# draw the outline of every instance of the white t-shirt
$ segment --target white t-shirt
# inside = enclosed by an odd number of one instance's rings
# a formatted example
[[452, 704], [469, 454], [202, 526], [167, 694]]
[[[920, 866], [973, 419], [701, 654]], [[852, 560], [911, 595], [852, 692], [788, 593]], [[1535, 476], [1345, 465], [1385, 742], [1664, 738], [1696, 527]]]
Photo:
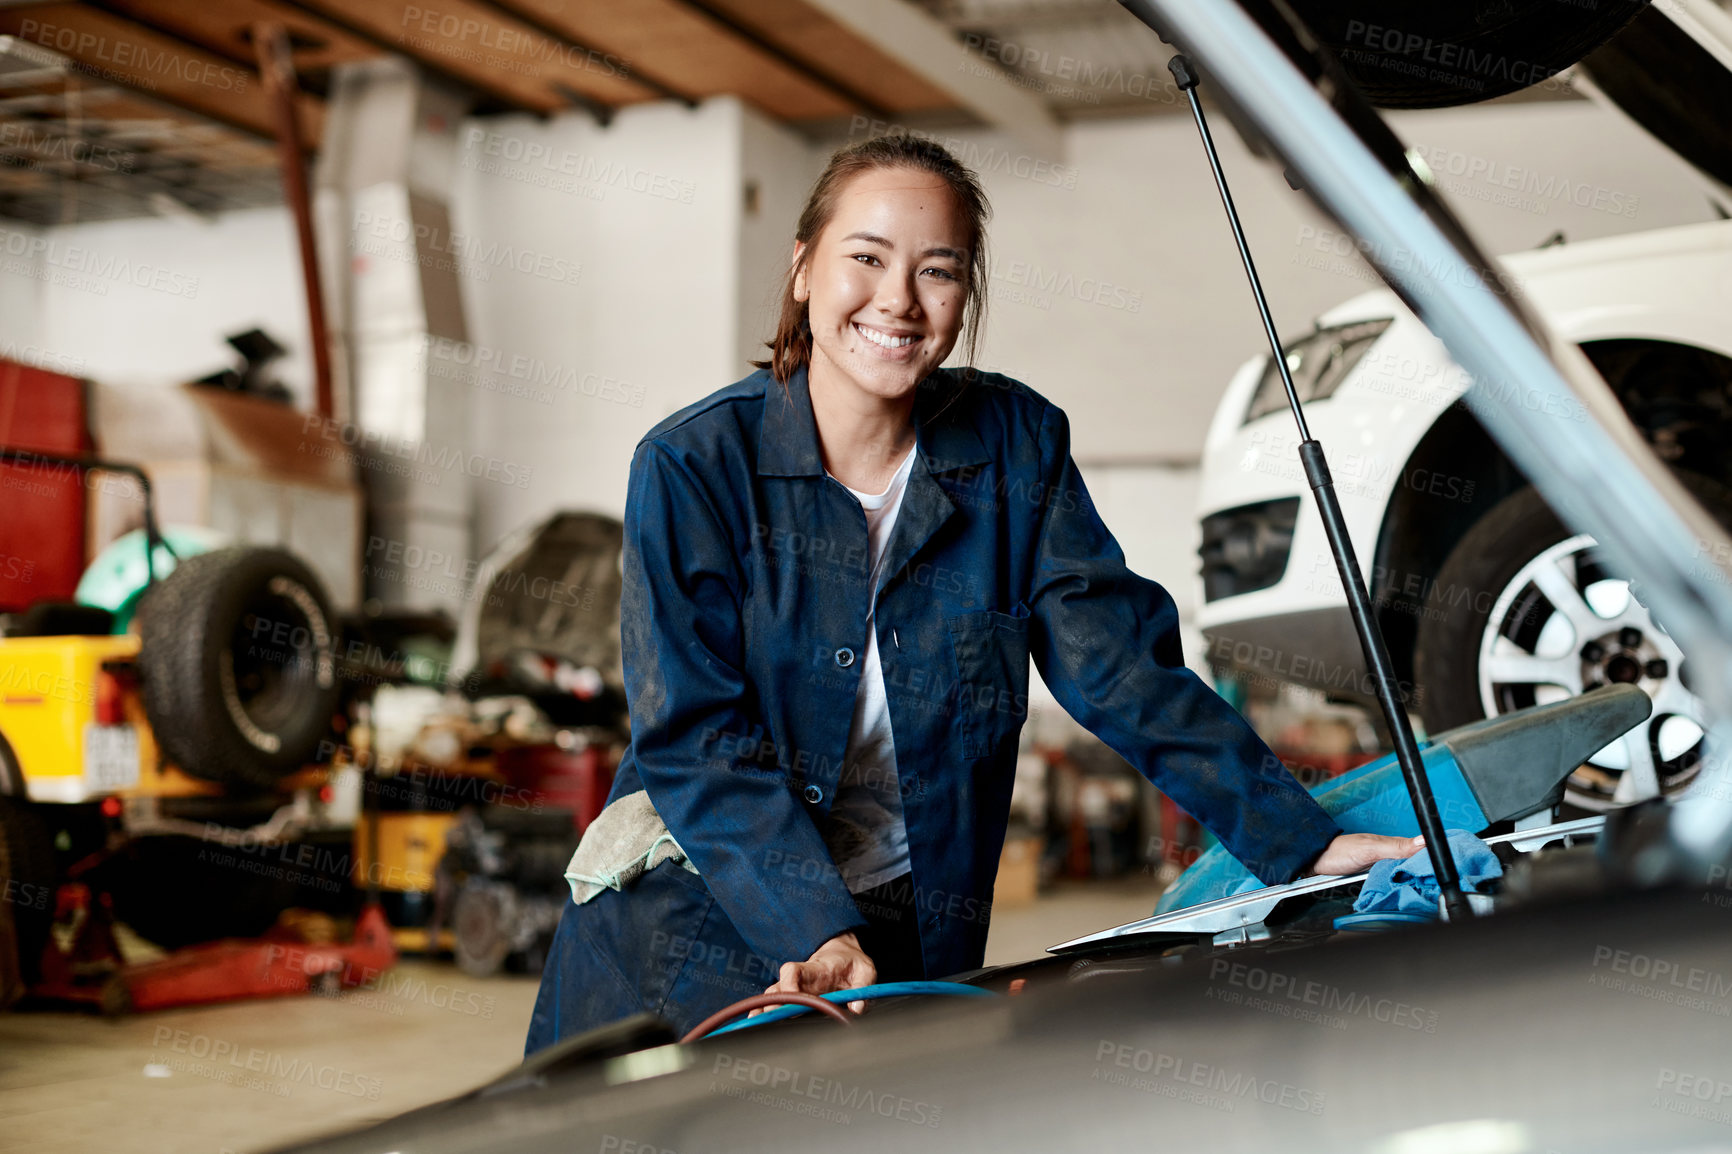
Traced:
[[[899, 877], [910, 870], [906, 828], [896, 766], [895, 750], [873, 613], [868, 612], [866, 645], [845, 763], [837, 785], [823, 837], [849, 891], [857, 894]], [[868, 587], [876, 592], [886, 545], [892, 534], [916, 453], [912, 448], [883, 493], [874, 495], [848, 489], [861, 505], [868, 525], [870, 577]]]

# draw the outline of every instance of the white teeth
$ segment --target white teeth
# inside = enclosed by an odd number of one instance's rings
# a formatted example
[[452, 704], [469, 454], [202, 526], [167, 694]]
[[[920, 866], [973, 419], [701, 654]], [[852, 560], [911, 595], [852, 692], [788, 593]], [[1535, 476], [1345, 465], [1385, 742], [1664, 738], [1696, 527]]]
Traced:
[[894, 349], [904, 347], [912, 343], [916, 339], [912, 336], [895, 337], [855, 324], [856, 330], [881, 347]]

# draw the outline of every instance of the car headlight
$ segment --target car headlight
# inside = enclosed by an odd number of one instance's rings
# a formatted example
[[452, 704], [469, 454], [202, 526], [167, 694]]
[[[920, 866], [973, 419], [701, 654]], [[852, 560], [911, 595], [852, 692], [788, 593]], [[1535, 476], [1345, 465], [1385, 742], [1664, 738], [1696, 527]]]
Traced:
[[[1391, 324], [1393, 318], [1380, 318], [1319, 329], [1285, 347], [1284, 355], [1300, 401], [1304, 403], [1329, 397]], [[1277, 365], [1270, 358], [1265, 366], [1242, 423], [1248, 423], [1265, 415], [1287, 408], [1287, 400]]]

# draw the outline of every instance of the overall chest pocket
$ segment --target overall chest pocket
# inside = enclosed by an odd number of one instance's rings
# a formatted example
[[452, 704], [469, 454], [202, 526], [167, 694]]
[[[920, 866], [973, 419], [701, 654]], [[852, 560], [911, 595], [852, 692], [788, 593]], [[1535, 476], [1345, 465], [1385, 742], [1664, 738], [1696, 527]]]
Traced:
[[998, 755], [1006, 742], [1013, 742], [1028, 714], [1029, 619], [1027, 606], [1019, 604], [1013, 613], [981, 611], [948, 618], [946, 622], [957, 667], [956, 716], [964, 758], [980, 758]]

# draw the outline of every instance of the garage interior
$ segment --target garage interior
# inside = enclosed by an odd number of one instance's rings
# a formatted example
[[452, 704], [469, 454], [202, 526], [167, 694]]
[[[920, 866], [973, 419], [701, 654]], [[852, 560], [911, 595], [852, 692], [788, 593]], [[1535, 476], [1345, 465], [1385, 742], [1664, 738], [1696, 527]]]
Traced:
[[[1225, 665], [1240, 634], [1202, 631], [1204, 449], [1229, 380], [1266, 347], [1189, 109], [1166, 67], [1172, 51], [1111, 0], [67, 0], [0, 4], [0, 449], [0, 644], [8, 934], [23, 962], [0, 963], [0, 1148], [258, 1151], [383, 1118], [468, 1090], [516, 1065], [575, 838], [599, 810], [628, 734], [620, 669], [618, 560], [632, 446], [654, 423], [747, 373], [771, 331], [797, 213], [832, 150], [885, 132], [927, 134], [978, 171], [994, 206], [988, 314], [978, 366], [1023, 380], [1070, 415], [1075, 461], [1131, 566], [1174, 595], [1189, 665], [1238, 706], [1304, 785], [1317, 785], [1387, 753], [1389, 732], [1364, 699]], [[1387, 114], [1489, 252], [1520, 253], [1726, 219], [1725, 202], [1694, 168], [1564, 74], [1485, 104]], [[1211, 840], [1116, 754], [1074, 722], [1034, 677], [987, 952], [989, 966], [1144, 914]], [[1382, 284], [1353, 242], [1221, 121], [1216, 136], [1282, 334]], [[304, 724], [290, 765], [236, 751], [210, 691], [211, 645], [287, 646], [324, 628], [337, 636], [335, 668], [271, 683]], [[234, 606], [207, 634], [134, 613], [166, 561], [184, 591]], [[262, 1052], [336, 1075], [330, 1086], [214, 1076], [205, 1058], [226, 1052]], [[97, 750], [20, 719], [41, 698], [141, 736]], [[1403, 468], [1372, 443], [1331, 445], [1338, 478]], [[1639, 637], [1642, 669], [1663, 681], [1665, 654]], [[1381, 502], [1368, 482], [1343, 500]]]

